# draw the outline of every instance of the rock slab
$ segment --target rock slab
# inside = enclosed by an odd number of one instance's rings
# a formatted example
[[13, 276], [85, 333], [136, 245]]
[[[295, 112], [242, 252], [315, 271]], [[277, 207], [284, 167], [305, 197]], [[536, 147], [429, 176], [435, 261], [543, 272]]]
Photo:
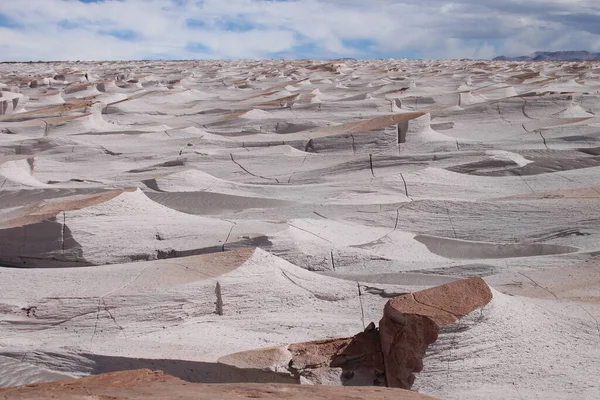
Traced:
[[454, 323], [461, 318], [486, 305], [492, 300], [491, 290], [480, 277], [453, 282], [418, 292], [396, 297], [388, 301], [384, 309], [384, 315], [379, 325], [379, 329], [386, 375], [387, 386], [408, 389], [412, 388], [415, 378], [414, 374], [423, 370], [423, 358], [429, 345], [437, 340], [439, 329]]

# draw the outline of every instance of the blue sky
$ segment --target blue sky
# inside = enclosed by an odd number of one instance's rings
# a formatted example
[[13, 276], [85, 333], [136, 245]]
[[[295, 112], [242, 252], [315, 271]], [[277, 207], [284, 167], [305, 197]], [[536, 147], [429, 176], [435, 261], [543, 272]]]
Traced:
[[593, 0], [250, 0], [0, 0], [0, 61], [157, 59], [308, 58], [320, 59], [345, 57], [362, 58], [490, 58], [501, 54], [510, 55], [529, 54], [537, 50], [581, 50], [600, 51], [600, 1]]

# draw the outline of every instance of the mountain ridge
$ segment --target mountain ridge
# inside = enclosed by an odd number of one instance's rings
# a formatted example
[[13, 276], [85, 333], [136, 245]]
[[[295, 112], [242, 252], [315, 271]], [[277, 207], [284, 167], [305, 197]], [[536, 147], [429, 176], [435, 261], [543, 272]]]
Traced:
[[504, 55], [493, 58], [492, 61], [591, 61], [600, 60], [600, 53], [593, 53], [583, 50], [578, 51], [541, 51], [535, 52], [529, 55], [512, 57], [504, 56]]

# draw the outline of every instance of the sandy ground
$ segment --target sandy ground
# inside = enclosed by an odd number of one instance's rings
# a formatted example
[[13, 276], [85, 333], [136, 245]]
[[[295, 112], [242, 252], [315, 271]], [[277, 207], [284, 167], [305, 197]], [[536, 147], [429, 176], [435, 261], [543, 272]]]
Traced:
[[600, 398], [600, 336], [600, 117], [600, 69], [595, 63], [435, 61], [380, 60], [332, 62], [304, 61], [140, 62], [0, 64], [0, 291], [0, 387], [139, 368], [157, 368], [191, 382], [260, 382], [274, 378], [259, 371], [241, 371], [215, 362], [224, 355], [273, 345], [352, 335], [379, 318], [389, 297], [466, 277], [481, 276], [495, 289], [493, 303], [446, 332], [431, 348], [414, 388], [423, 393], [449, 399]]

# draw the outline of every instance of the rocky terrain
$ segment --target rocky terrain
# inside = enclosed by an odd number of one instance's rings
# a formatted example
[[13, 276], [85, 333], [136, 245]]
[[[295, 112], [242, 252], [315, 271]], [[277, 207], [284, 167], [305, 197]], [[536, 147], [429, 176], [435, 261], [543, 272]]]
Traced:
[[[237, 390], [278, 391], [292, 384], [322, 384], [313, 388], [293, 387], [294, 396], [366, 396], [387, 396], [386, 385], [445, 399], [598, 398], [600, 386], [592, 377], [600, 374], [600, 240], [600, 69], [594, 62], [434, 61], [383, 60], [363, 61], [245, 61], [46, 63], [0, 63], [0, 388], [108, 374], [94, 379], [0, 392], [4, 397], [34, 398], [75, 385], [72, 395], [122, 396], [143, 397], [148, 384], [186, 394], [194, 384], [233, 384], [218, 389], [224, 398]], [[134, 377], [129, 392], [108, 393], [124, 377]], [[143, 372], [110, 373], [142, 369], [159, 370], [170, 376]], [[341, 386], [375, 386], [342, 392]]]

